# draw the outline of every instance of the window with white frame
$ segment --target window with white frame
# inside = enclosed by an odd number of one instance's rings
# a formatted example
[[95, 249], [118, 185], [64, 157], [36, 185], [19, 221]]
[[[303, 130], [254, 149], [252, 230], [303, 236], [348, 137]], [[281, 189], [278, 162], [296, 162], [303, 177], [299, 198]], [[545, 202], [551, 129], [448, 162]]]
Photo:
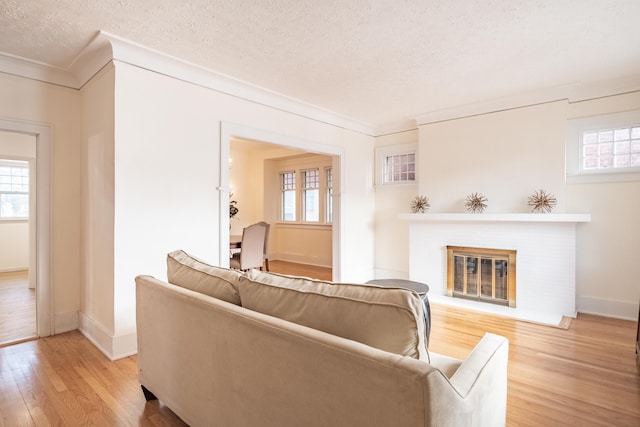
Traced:
[[567, 128], [567, 168], [568, 182], [634, 181], [640, 180], [640, 110], [628, 112], [569, 120]]
[[281, 220], [287, 222], [296, 222], [296, 175], [295, 171], [288, 171], [280, 174], [281, 188]]
[[376, 148], [376, 185], [380, 186], [404, 184], [417, 184], [417, 172], [418, 168], [417, 161], [417, 144], [413, 143], [411, 144], [403, 144], [384, 146]]
[[27, 161], [0, 159], [0, 219], [28, 219], [29, 215], [29, 166]]
[[[330, 224], [332, 220], [331, 211], [332, 207], [330, 195], [331, 191], [328, 187], [332, 181], [331, 174], [331, 167], [324, 166], [321, 162], [310, 162], [306, 159], [302, 159], [301, 165], [295, 166], [286, 165], [287, 169], [280, 169], [279, 174], [280, 190], [280, 211], [279, 215], [280, 221], [290, 223], [314, 225]], [[295, 163], [295, 160], [288, 160], [289, 163]]]
[[302, 192], [302, 201], [303, 221], [308, 222], [319, 222], [320, 215], [319, 206], [319, 192], [320, 186], [319, 169], [302, 170], [303, 189]]
[[325, 172], [326, 186], [325, 190], [326, 194], [325, 203], [325, 218], [327, 223], [332, 223], [333, 201], [333, 179], [332, 168], [325, 168]]

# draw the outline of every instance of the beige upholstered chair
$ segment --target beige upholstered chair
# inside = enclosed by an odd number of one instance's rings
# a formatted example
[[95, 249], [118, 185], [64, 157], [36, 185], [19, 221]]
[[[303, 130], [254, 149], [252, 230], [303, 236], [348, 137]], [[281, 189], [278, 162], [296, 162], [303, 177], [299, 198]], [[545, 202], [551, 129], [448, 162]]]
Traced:
[[262, 223], [256, 223], [243, 229], [243, 234], [242, 238], [241, 249], [239, 253], [234, 253], [230, 260], [230, 268], [246, 271], [253, 268], [262, 268], [264, 257], [265, 239], [267, 227]]
[[[267, 256], [268, 245], [270, 228], [270, 224], [263, 221], [262, 221], [257, 224], [261, 224], [266, 227], [265, 231], [264, 248], [263, 252], [264, 266], [266, 271], [269, 271], [269, 260]], [[262, 270], [262, 266], [260, 269]]]

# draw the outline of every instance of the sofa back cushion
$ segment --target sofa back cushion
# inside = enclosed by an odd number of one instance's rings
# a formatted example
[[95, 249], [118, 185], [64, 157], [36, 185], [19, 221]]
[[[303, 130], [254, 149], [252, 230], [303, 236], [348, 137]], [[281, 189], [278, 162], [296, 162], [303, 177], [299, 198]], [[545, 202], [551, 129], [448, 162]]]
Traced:
[[251, 272], [240, 279], [239, 292], [243, 307], [366, 344], [379, 349], [429, 362], [429, 358], [426, 343], [426, 328], [423, 311], [423, 303], [417, 293], [408, 290], [396, 288], [384, 288], [360, 284], [346, 284], [325, 282], [298, 277], [275, 275], [267, 273]]
[[167, 275], [169, 283], [208, 295], [240, 306], [240, 298], [238, 290], [239, 279], [243, 276], [240, 272], [210, 265], [192, 256], [181, 250], [177, 250], [167, 254]]

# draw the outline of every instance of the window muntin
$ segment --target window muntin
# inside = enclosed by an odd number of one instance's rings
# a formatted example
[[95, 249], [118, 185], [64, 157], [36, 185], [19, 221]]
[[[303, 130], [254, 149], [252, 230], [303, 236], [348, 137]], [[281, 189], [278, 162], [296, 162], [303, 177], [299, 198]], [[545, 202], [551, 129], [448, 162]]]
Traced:
[[281, 188], [281, 220], [287, 222], [296, 222], [296, 174], [293, 170], [289, 172], [284, 172], [280, 174]]
[[319, 222], [320, 217], [319, 202], [320, 174], [318, 169], [302, 170], [303, 188], [302, 195], [303, 205], [302, 203], [303, 211], [303, 221], [308, 222]]
[[8, 160], [0, 159], [0, 219], [27, 219], [29, 216], [29, 167], [27, 161]]

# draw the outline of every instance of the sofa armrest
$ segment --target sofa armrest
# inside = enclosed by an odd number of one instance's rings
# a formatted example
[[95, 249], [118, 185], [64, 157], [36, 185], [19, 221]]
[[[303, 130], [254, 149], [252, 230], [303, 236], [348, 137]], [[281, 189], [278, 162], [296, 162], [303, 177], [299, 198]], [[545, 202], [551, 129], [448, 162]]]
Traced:
[[508, 340], [501, 336], [493, 334], [487, 333], [462, 363], [450, 379], [451, 383], [456, 390], [463, 398], [467, 396], [478, 387], [487, 387], [491, 390], [504, 389], [505, 397], [506, 402], [506, 387], [508, 355]]

